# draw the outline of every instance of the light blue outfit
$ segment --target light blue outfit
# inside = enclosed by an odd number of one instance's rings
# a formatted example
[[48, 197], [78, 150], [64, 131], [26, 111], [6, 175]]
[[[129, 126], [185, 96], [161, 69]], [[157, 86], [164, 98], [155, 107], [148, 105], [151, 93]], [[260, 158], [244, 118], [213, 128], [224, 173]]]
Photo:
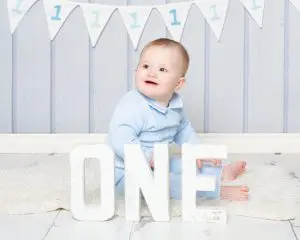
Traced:
[[[115, 154], [115, 175], [116, 189], [118, 194], [124, 194], [124, 144], [129, 143], [135, 143], [140, 145], [149, 164], [152, 157], [153, 148], [155, 143], [168, 143], [170, 144], [174, 142], [179, 145], [186, 143], [200, 143], [195, 132], [190, 123], [185, 116], [183, 110], [183, 104], [181, 99], [177, 93], [173, 94], [168, 107], [164, 107], [159, 105], [153, 100], [142, 94], [136, 90], [132, 90], [122, 97], [115, 110], [109, 127], [108, 142]], [[178, 157], [171, 157], [170, 162], [170, 197], [176, 199], [181, 199], [181, 159]], [[219, 198], [220, 194], [220, 186], [222, 167], [217, 167], [203, 166], [199, 171], [203, 174], [211, 174], [217, 176], [217, 182], [216, 191], [212, 192], [197, 191], [197, 197]]]

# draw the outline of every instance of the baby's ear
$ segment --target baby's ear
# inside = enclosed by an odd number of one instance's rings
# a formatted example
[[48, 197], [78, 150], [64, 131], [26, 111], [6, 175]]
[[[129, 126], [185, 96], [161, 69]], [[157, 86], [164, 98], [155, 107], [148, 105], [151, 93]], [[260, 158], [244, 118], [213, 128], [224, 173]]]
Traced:
[[176, 91], [181, 89], [184, 84], [186, 80], [185, 77], [183, 77], [179, 79], [176, 87]]

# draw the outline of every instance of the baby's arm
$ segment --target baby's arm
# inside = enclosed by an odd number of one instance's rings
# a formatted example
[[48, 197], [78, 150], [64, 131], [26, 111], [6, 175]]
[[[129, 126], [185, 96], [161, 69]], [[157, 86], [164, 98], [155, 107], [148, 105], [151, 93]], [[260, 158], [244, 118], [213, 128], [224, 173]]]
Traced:
[[[178, 131], [178, 132], [175, 137], [175, 143], [179, 144], [180, 145], [187, 143], [198, 144], [202, 142], [197, 136], [196, 132], [195, 131], [190, 122], [184, 114], [182, 112], [182, 117]], [[204, 165], [220, 166], [222, 164], [221, 160], [217, 159], [198, 159], [197, 161], [197, 165], [200, 169]]]
[[[125, 104], [120, 104], [116, 109], [110, 124], [108, 137], [109, 143], [116, 155], [122, 159], [124, 159], [124, 144], [140, 144], [138, 136], [141, 131], [143, 127], [144, 122], [142, 113], [139, 110], [137, 106]], [[147, 159], [148, 158], [147, 153], [145, 153]]]
[[138, 144], [140, 143], [137, 136], [135, 126], [133, 126], [126, 124], [121, 124], [117, 126], [115, 126], [111, 131], [110, 129], [109, 141], [112, 148], [116, 155], [121, 158], [124, 159], [124, 145], [126, 144], [133, 143]]
[[174, 141], [179, 145], [190, 142], [191, 143], [199, 143], [201, 142], [196, 133], [190, 122], [184, 114], [182, 111], [181, 115], [181, 119], [179, 127], [176, 135], [175, 136]]

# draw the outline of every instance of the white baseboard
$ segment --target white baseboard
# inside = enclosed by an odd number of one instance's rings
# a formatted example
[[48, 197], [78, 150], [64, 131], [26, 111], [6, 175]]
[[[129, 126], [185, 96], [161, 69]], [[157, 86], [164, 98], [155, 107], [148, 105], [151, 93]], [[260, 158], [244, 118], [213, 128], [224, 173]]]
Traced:
[[[96, 144], [105, 143], [106, 134], [0, 134], [0, 153], [68, 153], [77, 146], [84, 144]], [[213, 144], [225, 144], [227, 147], [228, 153], [300, 153], [300, 134], [198, 134], [204, 141], [204, 143]], [[175, 147], [176, 153], [179, 149]]]

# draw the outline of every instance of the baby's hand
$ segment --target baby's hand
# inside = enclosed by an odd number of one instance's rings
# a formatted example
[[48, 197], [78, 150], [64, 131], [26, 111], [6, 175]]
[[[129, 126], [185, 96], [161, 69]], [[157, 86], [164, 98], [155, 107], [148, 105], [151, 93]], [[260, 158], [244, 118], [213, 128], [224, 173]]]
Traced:
[[150, 166], [153, 170], [154, 168], [154, 162], [152, 158], [150, 161]]
[[222, 162], [221, 160], [217, 159], [197, 159], [197, 164], [198, 168], [202, 168], [203, 167], [203, 163], [204, 164], [212, 166], [221, 166]]

